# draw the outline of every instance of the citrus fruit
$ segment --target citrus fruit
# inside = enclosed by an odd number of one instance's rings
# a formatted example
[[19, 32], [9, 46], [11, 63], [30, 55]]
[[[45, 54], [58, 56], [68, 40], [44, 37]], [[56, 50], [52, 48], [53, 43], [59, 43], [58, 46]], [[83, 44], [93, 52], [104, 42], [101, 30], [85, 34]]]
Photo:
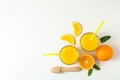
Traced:
[[65, 34], [61, 36], [61, 39], [68, 42], [69, 43], [73, 45], [75, 45], [75, 38], [70, 34]]
[[88, 54], [85, 54], [81, 56], [79, 60], [80, 67], [83, 69], [88, 70], [93, 68], [94, 64], [95, 60], [94, 62], [94, 57], [92, 55]]
[[74, 29], [74, 36], [79, 36], [82, 31], [82, 27], [80, 23], [76, 22], [72, 22], [72, 25]]
[[113, 54], [113, 51], [111, 47], [107, 45], [103, 45], [99, 47], [96, 51], [96, 56], [98, 59], [98, 60], [102, 61], [106, 61], [112, 58]]
[[76, 63], [78, 61], [79, 57], [79, 51], [77, 50], [78, 49], [73, 46], [69, 45], [65, 46], [60, 50], [60, 58], [63, 63], [66, 64], [70, 65]]
[[99, 39], [96, 34], [92, 40], [91, 38], [93, 34], [92, 32], [86, 32], [88, 33], [84, 33], [81, 38], [80, 40], [80, 44], [83, 50], [84, 49], [86, 51], [93, 51], [97, 49], [99, 45]]

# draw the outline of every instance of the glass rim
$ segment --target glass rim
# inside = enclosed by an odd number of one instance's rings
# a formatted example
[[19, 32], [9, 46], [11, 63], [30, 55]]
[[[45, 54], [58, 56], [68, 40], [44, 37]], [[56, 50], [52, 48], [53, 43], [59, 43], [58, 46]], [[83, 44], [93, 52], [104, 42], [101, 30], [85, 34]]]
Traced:
[[95, 36], [97, 37], [98, 41], [98, 45], [94, 50], [90, 51], [89, 51], [85, 49], [81, 46], [81, 41], [82, 37], [86, 34], [95, 34], [92, 32], [88, 32], [84, 33], [81, 37], [79, 41], [80, 43], [81, 48], [85, 51], [90, 52], [91, 52], [95, 51], [98, 47], [100, 43], [99, 37], [96, 35]]
[[[71, 45], [67, 45], [63, 47], [62, 48], [60, 51], [59, 53], [60, 57], [59, 55], [61, 61], [65, 64], [67, 65], [71, 65], [76, 63], [79, 59], [80, 58], [80, 54], [79, 50], [75, 47]], [[62, 49], [64, 49], [65, 47], [69, 47], [67, 46], [73, 47], [75, 50], [76, 48], [76, 50], [78, 53], [78, 58], [77, 58], [75, 62], [74, 60], [74, 63], [69, 64], [64, 62], [61, 58], [61, 54]]]

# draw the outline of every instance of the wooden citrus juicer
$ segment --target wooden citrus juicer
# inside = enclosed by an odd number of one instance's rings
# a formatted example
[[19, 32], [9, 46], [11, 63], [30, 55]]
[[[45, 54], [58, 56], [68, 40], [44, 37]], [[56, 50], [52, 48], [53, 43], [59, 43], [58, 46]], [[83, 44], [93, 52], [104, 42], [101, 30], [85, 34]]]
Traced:
[[81, 70], [81, 68], [79, 67], [66, 67], [56, 66], [52, 68], [51, 67], [51, 72], [56, 73], [71, 72], [76, 72]]

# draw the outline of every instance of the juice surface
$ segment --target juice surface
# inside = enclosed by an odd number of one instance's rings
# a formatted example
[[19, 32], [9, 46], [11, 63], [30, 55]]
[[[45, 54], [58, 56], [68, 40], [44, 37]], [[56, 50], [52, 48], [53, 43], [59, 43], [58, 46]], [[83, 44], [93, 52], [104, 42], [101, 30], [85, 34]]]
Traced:
[[60, 52], [60, 57], [62, 62], [66, 64], [70, 64], [68, 65], [73, 64], [78, 61], [79, 55], [79, 51], [74, 47], [70, 45], [63, 47]]
[[83, 35], [80, 40], [80, 44], [83, 49], [87, 51], [94, 51], [96, 48], [97, 50], [97, 48], [99, 44], [99, 39], [96, 35], [92, 40], [91, 37], [93, 34], [94, 33], [89, 32], [84, 34]]

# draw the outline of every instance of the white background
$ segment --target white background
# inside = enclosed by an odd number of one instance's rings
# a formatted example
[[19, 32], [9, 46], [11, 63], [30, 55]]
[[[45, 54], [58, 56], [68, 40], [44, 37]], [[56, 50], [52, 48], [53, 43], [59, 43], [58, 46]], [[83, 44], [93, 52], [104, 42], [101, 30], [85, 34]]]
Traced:
[[[120, 72], [120, 49], [119, 51], [120, 43], [120, 36], [119, 38], [120, 32], [119, 28], [120, 26], [120, 0], [0, 0], [0, 80], [119, 80], [120, 78], [119, 74]], [[105, 20], [105, 24], [104, 25], [98, 34], [99, 37], [110, 34], [112, 38], [104, 44], [107, 44], [113, 47], [114, 51], [114, 55], [112, 59], [106, 62], [100, 62], [99, 65], [102, 69], [99, 71], [94, 71], [91, 77], [87, 77], [87, 71], [82, 71], [74, 73], [72, 73], [54, 74], [50, 72], [50, 68], [57, 65], [60, 66], [66, 66], [60, 61], [59, 57], [45, 57], [41, 56], [42, 53], [51, 52], [59, 52], [61, 48], [67, 44], [59, 39], [62, 34], [68, 33], [73, 34], [72, 21], [77, 21], [81, 23], [83, 27], [83, 32], [82, 34], [89, 31], [90, 32], [94, 32], [101, 20]]]

